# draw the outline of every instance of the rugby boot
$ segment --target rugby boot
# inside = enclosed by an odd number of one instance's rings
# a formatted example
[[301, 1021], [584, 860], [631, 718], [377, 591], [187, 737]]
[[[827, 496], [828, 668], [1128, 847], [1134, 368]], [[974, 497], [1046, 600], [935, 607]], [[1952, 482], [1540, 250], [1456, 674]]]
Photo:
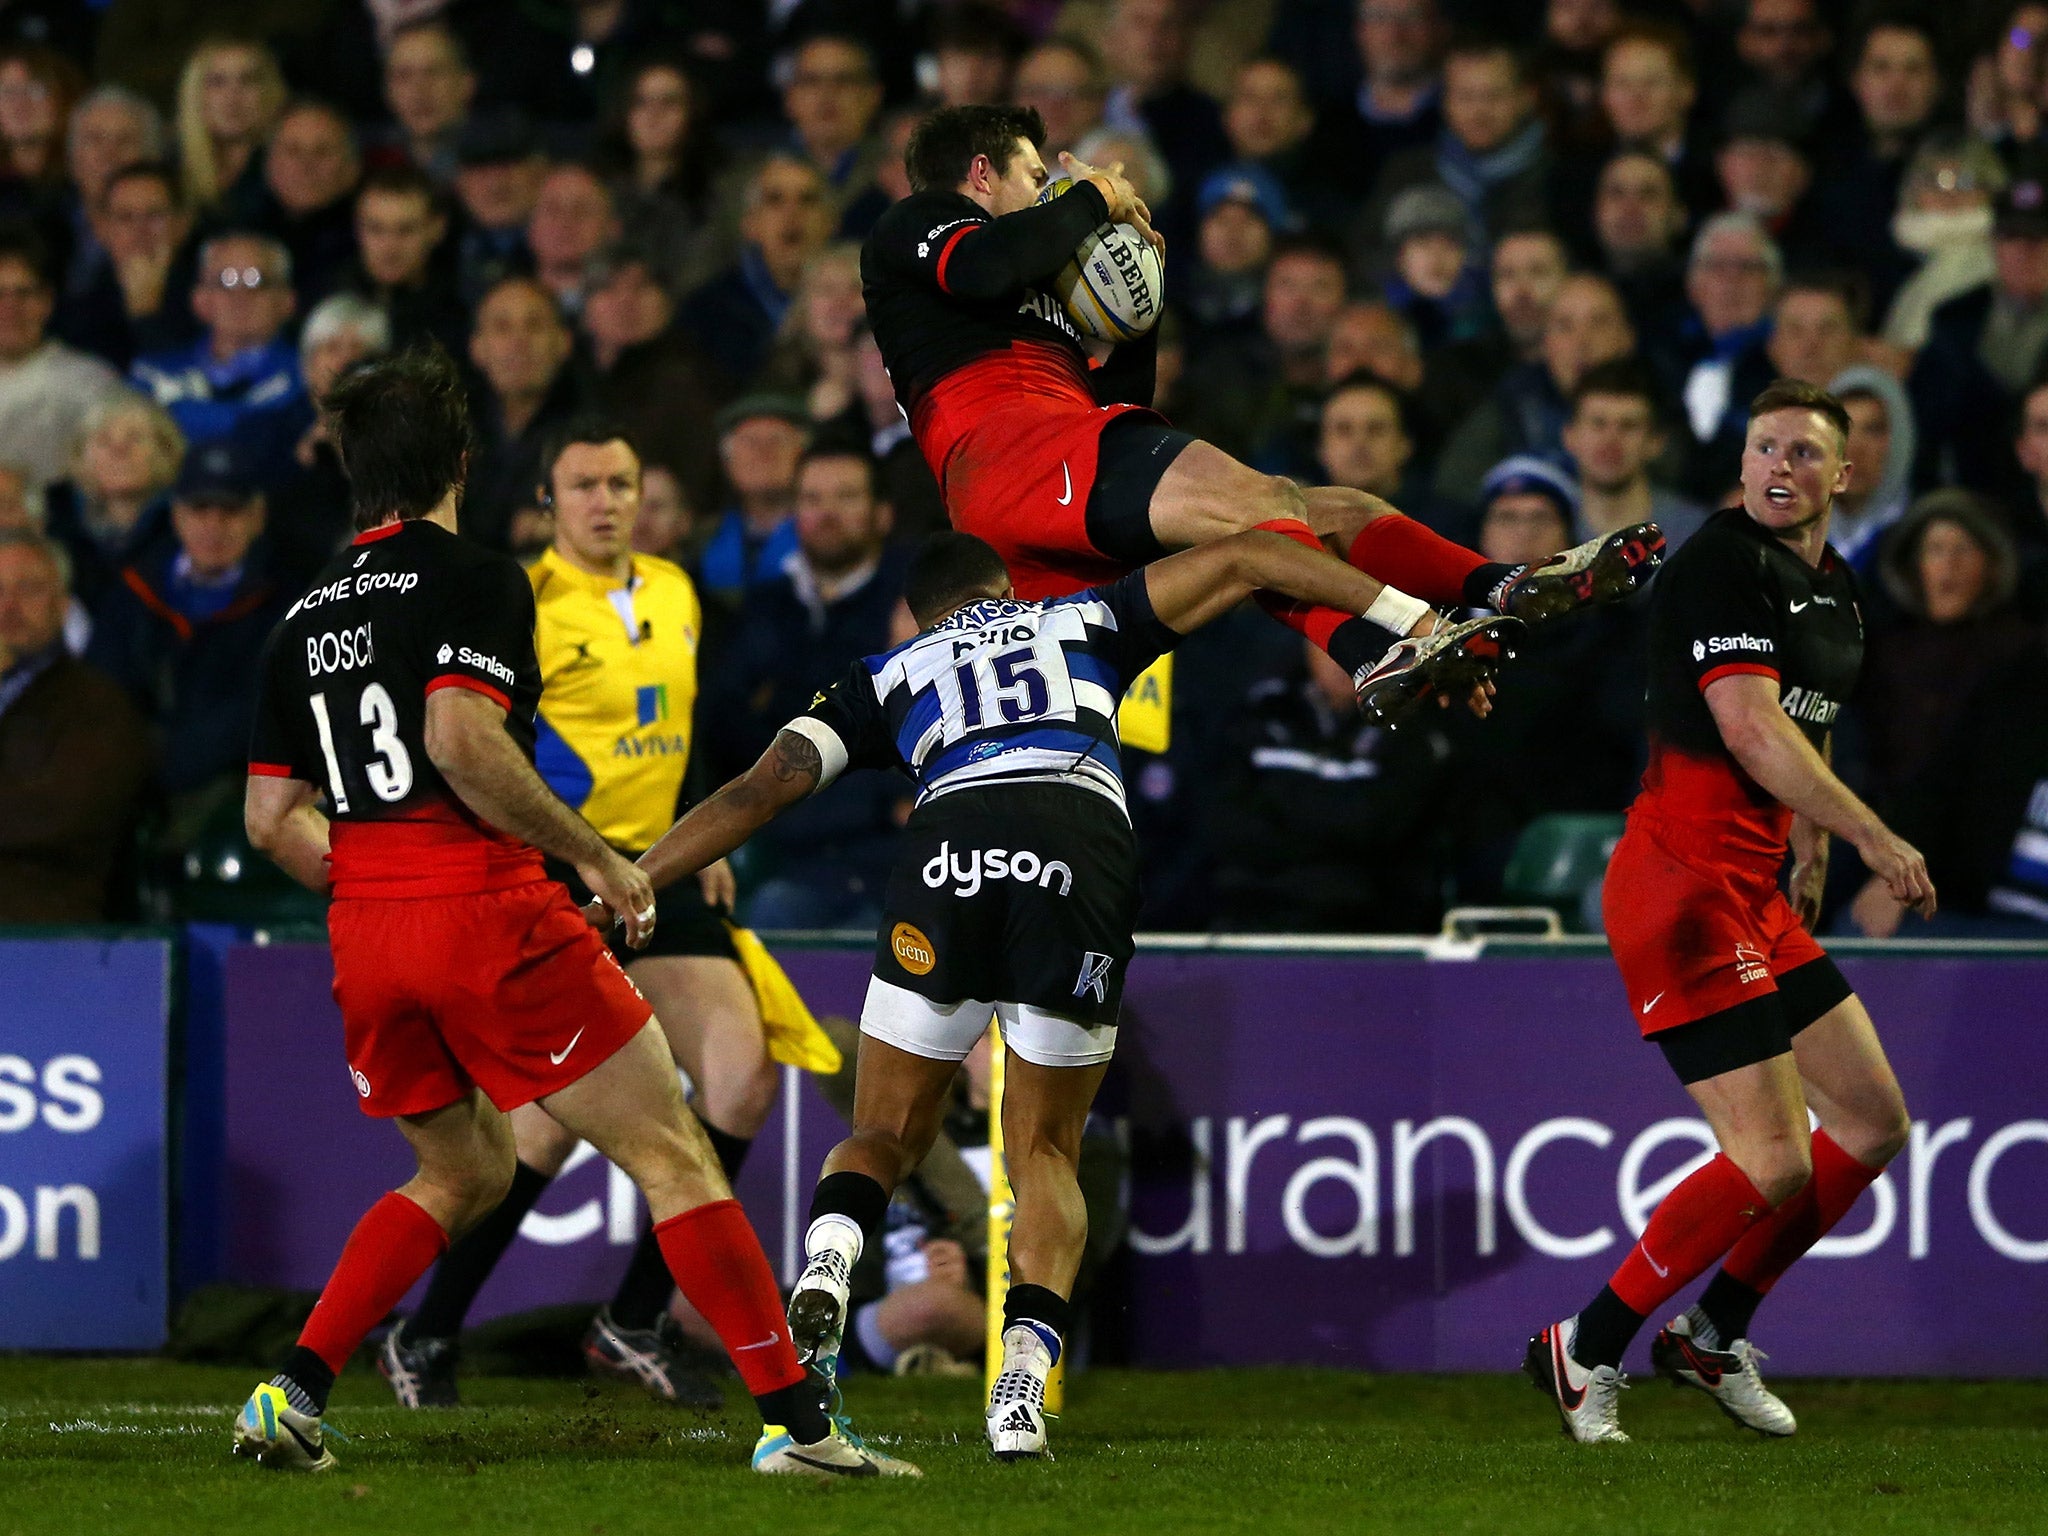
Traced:
[[1550, 1398], [1561, 1414], [1563, 1432], [1579, 1444], [1628, 1443], [1629, 1439], [1618, 1424], [1618, 1396], [1628, 1384], [1624, 1373], [1612, 1366], [1585, 1367], [1571, 1358], [1567, 1345], [1576, 1320], [1569, 1319], [1546, 1328], [1530, 1341], [1523, 1366], [1538, 1390]]
[[1590, 540], [1523, 569], [1502, 583], [1492, 605], [1501, 612], [1534, 624], [1591, 606], [1618, 601], [1642, 587], [1664, 560], [1665, 540], [1661, 528], [1653, 522], [1633, 525], [1606, 536]]
[[792, 1292], [787, 1312], [792, 1340], [798, 1359], [821, 1383], [828, 1384], [834, 1381], [847, 1313], [851, 1264], [846, 1252], [838, 1245], [826, 1245], [810, 1256]]
[[460, 1401], [455, 1372], [460, 1350], [453, 1340], [425, 1338], [415, 1340], [405, 1337], [405, 1325], [401, 1323], [388, 1332], [376, 1352], [376, 1368], [392, 1389], [400, 1406], [411, 1409], [460, 1406]]
[[986, 1430], [992, 1454], [1000, 1460], [1052, 1459], [1047, 1447], [1044, 1404], [1046, 1379], [1054, 1360], [1044, 1337], [1026, 1323], [1014, 1323], [1003, 1332], [1004, 1364], [994, 1384], [986, 1414]]
[[884, 1476], [922, 1477], [921, 1468], [910, 1462], [887, 1454], [871, 1446], [854, 1433], [844, 1418], [832, 1418], [832, 1431], [825, 1439], [808, 1444], [797, 1442], [783, 1426], [765, 1426], [752, 1454], [752, 1470], [767, 1475], [806, 1475], [821, 1478], [864, 1478]]
[[319, 1473], [335, 1467], [336, 1459], [325, 1446], [325, 1430], [320, 1415], [302, 1413], [292, 1407], [284, 1391], [273, 1383], [257, 1385], [236, 1419], [231, 1448], [235, 1456], [250, 1458], [267, 1469]]
[[635, 1382], [656, 1399], [703, 1411], [717, 1411], [725, 1406], [725, 1395], [718, 1385], [686, 1363], [680, 1329], [664, 1314], [651, 1329], [628, 1329], [615, 1323], [607, 1306], [598, 1311], [583, 1339], [583, 1352], [591, 1371]]
[[1491, 615], [1436, 629], [1432, 634], [1402, 639], [1369, 668], [1361, 668], [1354, 678], [1363, 717], [1370, 724], [1392, 729], [1411, 717], [1426, 703], [1439, 697], [1462, 702], [1480, 683], [1491, 680], [1501, 664], [1515, 655], [1515, 643], [1525, 627], [1518, 618]]
[[1768, 1437], [1786, 1437], [1796, 1433], [1796, 1420], [1790, 1408], [1763, 1384], [1756, 1362], [1767, 1357], [1747, 1339], [1736, 1339], [1724, 1350], [1706, 1348], [1694, 1335], [1691, 1318], [1682, 1314], [1657, 1334], [1650, 1351], [1654, 1370], [1676, 1385], [1693, 1387], [1706, 1393], [1732, 1422]]

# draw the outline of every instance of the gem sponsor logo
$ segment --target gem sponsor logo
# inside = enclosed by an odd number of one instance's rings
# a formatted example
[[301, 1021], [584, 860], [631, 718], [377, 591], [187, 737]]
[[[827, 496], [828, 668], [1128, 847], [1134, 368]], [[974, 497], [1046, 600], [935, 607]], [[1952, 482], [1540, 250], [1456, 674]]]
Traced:
[[916, 927], [908, 923], [897, 923], [891, 933], [890, 942], [891, 950], [903, 969], [913, 975], [920, 976], [929, 974], [936, 965], [935, 953], [929, 939]]
[[366, 623], [352, 628], [308, 637], [306, 643], [306, 658], [309, 675], [317, 676], [369, 666], [374, 658], [372, 624]]
[[1009, 879], [1051, 890], [1056, 875], [1058, 879], [1057, 895], [1068, 896], [1073, 882], [1072, 868], [1060, 860], [1045, 860], [1031, 850], [1010, 851], [1002, 848], [967, 850], [963, 855], [950, 852], [950, 840], [942, 841], [939, 851], [922, 866], [922, 879], [929, 889], [940, 889], [951, 878], [955, 883], [952, 894], [958, 897], [972, 897], [985, 883]]

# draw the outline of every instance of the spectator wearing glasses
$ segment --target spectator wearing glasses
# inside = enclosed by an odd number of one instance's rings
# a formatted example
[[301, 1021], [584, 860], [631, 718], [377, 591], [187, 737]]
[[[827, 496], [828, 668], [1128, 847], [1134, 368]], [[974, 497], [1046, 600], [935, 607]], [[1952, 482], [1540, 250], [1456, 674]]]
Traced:
[[59, 307], [53, 329], [67, 341], [97, 355], [125, 373], [140, 353], [164, 351], [190, 341], [199, 328], [189, 304], [196, 281], [196, 251], [190, 242], [192, 220], [180, 203], [177, 174], [163, 162], [142, 162], [113, 173], [94, 212], [94, 226], [101, 249], [88, 288]]
[[1109, 86], [1108, 75], [1098, 51], [1080, 38], [1052, 37], [1028, 52], [1019, 64], [1012, 90], [1017, 105], [1038, 110], [1047, 130], [1041, 156], [1054, 166], [1061, 151], [1073, 151], [1083, 138], [1101, 124]]
[[1687, 269], [1686, 293], [1694, 311], [1688, 328], [1694, 359], [1683, 380], [1682, 399], [1694, 445], [1684, 489], [1697, 500], [1718, 506], [1734, 482], [1746, 423], [1747, 402], [1773, 380], [1773, 370], [1763, 348], [1769, 333], [1769, 314], [1783, 279], [1783, 258], [1763, 226], [1751, 213], [1729, 212], [1707, 219], [1695, 236]]
[[151, 103], [121, 86], [101, 86], [85, 96], [71, 112], [66, 131], [66, 167], [68, 179], [62, 219], [71, 249], [60, 288], [67, 305], [89, 290], [105, 252], [97, 227], [97, 215], [113, 176], [130, 165], [162, 159], [166, 149], [162, 118]]
[[787, 150], [812, 167], [825, 181], [829, 210], [841, 238], [863, 239], [889, 203], [874, 185], [884, 147], [875, 132], [884, 94], [873, 54], [863, 41], [851, 36], [820, 33], [805, 40], [788, 56], [782, 108], [789, 125]]
[[97, 405], [124, 390], [119, 377], [105, 362], [46, 334], [55, 299], [46, 251], [31, 230], [18, 226], [0, 230], [0, 459], [23, 467], [36, 490], [65, 474], [85, 420]]
[[107, 881], [148, 775], [149, 748], [142, 722], [121, 689], [97, 669], [68, 655], [62, 636], [68, 603], [69, 561], [61, 544], [27, 529], [0, 530], [0, 924], [97, 923], [111, 916]]
[[130, 373], [133, 382], [169, 411], [195, 449], [233, 436], [251, 457], [258, 480], [267, 483], [288, 472], [290, 451], [312, 416], [294, 347], [284, 331], [296, 308], [290, 259], [282, 244], [270, 236], [233, 231], [204, 242], [190, 306], [204, 333], [191, 345], [139, 357]]
[[684, 293], [709, 277], [715, 265], [711, 241], [713, 148], [700, 88], [676, 59], [658, 56], [637, 63], [612, 103], [601, 126], [594, 163], [607, 177], [619, 221], [649, 253], [665, 283]]

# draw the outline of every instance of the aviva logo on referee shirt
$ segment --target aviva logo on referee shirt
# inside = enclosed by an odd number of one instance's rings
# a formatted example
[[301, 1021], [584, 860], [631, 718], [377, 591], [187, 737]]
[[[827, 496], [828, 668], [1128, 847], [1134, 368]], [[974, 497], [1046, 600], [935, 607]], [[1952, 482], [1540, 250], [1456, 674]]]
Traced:
[[670, 717], [669, 687], [665, 682], [635, 688], [635, 732], [618, 736], [612, 749], [614, 757], [636, 757], [686, 755], [690, 745], [687, 736], [676, 732], [643, 734], [650, 727], [666, 723]]

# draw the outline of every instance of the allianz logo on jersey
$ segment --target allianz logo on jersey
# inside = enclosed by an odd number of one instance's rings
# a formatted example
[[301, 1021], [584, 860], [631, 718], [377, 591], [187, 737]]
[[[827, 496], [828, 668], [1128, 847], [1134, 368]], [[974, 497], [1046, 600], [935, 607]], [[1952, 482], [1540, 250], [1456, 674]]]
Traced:
[[1784, 713], [1793, 720], [1822, 725], [1832, 724], [1839, 712], [1840, 703], [1811, 688], [1792, 687], [1786, 690], [1780, 701]]
[[939, 889], [950, 879], [955, 882], [952, 895], [969, 898], [980, 890], [984, 882], [1010, 879], [1051, 889], [1055, 874], [1059, 880], [1057, 895], [1068, 896], [1074, 879], [1070, 866], [1059, 860], [1046, 861], [1030, 850], [1009, 851], [1001, 848], [968, 850], [964, 855], [950, 852], [950, 840], [942, 840], [939, 851], [922, 866], [922, 878], [928, 888]]
[[1694, 643], [1692, 654], [1696, 661], [1703, 660], [1707, 655], [1735, 652], [1769, 653], [1775, 651], [1774, 643], [1767, 638], [1756, 637], [1745, 633], [1732, 636], [1716, 637]]
[[1018, 313], [1029, 313], [1046, 322], [1055, 325], [1077, 341], [1081, 340], [1081, 332], [1067, 314], [1057, 298], [1052, 295], [1034, 289], [1027, 291], [1025, 298], [1018, 308]]

